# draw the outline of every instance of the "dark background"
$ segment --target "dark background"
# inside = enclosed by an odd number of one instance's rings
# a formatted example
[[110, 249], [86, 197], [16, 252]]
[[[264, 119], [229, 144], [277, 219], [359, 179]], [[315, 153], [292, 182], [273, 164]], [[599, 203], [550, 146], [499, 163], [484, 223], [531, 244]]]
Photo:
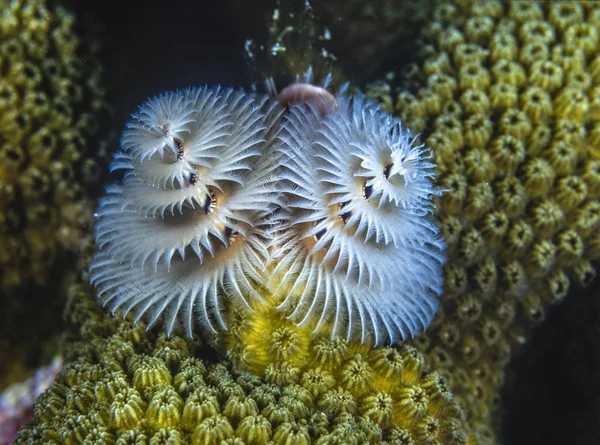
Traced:
[[81, 25], [91, 28], [93, 34], [101, 38], [108, 82], [114, 95], [115, 121], [124, 124], [131, 112], [148, 97], [166, 91], [191, 85], [203, 85], [246, 86], [253, 81], [249, 74], [243, 55], [244, 43], [247, 38], [265, 37], [268, 19], [275, 5], [275, 0], [244, 1], [236, 0], [194, 1], [169, 0], [163, 1], [121, 0], [87, 2], [73, 1], [67, 4], [75, 13]]

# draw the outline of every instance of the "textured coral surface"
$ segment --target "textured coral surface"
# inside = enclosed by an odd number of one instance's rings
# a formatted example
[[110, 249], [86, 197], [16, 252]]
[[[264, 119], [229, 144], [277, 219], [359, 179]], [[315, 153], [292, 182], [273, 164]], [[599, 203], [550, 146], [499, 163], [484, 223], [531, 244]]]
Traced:
[[432, 328], [414, 344], [427, 355], [429, 365], [449, 378], [452, 391], [464, 400], [476, 442], [495, 441], [500, 414], [499, 389], [504, 381], [504, 368], [516, 347], [527, 340], [526, 328], [543, 320], [549, 307], [565, 299], [571, 285], [588, 286], [597, 273], [600, 214], [600, 162], [598, 158], [600, 122], [597, 106], [600, 92], [599, 59], [600, 8], [597, 2], [526, 2], [462, 1], [440, 3], [425, 31], [424, 60], [411, 78], [423, 86], [412, 92], [401, 90], [395, 98], [380, 82], [371, 86], [371, 94], [393, 110], [435, 150], [435, 158], [441, 173], [440, 184], [449, 190], [440, 200], [437, 212], [449, 248], [442, 310]]
[[[89, 223], [90, 203], [87, 199], [80, 199], [87, 186], [94, 184], [104, 175], [105, 165], [99, 165], [96, 158], [97, 143], [88, 143], [97, 126], [104, 104], [102, 100], [104, 91], [100, 85], [101, 68], [95, 65], [89, 48], [83, 48], [73, 29], [75, 18], [63, 9], [49, 10], [43, 1], [0, 3], [3, 15], [0, 28], [2, 64], [2, 77], [0, 81], [0, 120], [2, 129], [0, 151], [0, 190], [2, 194], [0, 217], [0, 242], [4, 247], [0, 260], [2, 265], [1, 287], [4, 292], [11, 291], [29, 279], [43, 283], [47, 281], [50, 268], [54, 260], [65, 250], [76, 251], [79, 246], [81, 226]], [[85, 57], [91, 58], [83, 65]]]
[[[47, 339], [60, 323], [60, 302], [47, 296], [57, 294], [68, 254], [78, 251], [80, 242], [91, 226], [93, 203], [89, 195], [106, 173], [99, 144], [93, 137], [105, 114], [104, 90], [101, 84], [101, 68], [96, 64], [95, 47], [85, 44], [75, 32], [76, 22], [74, 17], [61, 7], [49, 8], [43, 0], [13, 2], [0, 1], [0, 244], [0, 373], [0, 388], [16, 373], [7, 368], [19, 369], [39, 365], [40, 343], [31, 340], [37, 336]], [[31, 308], [44, 305], [44, 314]]]
[[[312, 337], [312, 332], [299, 333], [293, 325], [276, 322], [277, 316], [258, 317], [247, 322], [250, 330], [267, 325], [269, 331], [262, 341], [254, 342], [257, 347], [272, 347], [271, 351], [256, 351], [275, 354], [278, 358], [263, 372], [251, 373], [232, 366], [231, 360], [218, 360], [208, 347], [175, 335], [168, 339], [163, 334], [145, 333], [143, 322], [135, 325], [116, 319], [97, 306], [90, 288], [76, 285], [71, 288], [68, 310], [69, 320], [82, 328], [70, 343], [66, 359], [70, 362], [52, 387], [39, 398], [34, 410], [35, 423], [22, 429], [15, 443], [74, 444], [285, 444], [361, 444], [368, 443], [401, 444], [464, 443], [463, 413], [437, 373], [426, 373], [423, 369], [424, 357], [411, 347], [397, 349], [387, 348], [371, 351], [367, 348], [349, 346], [344, 342]], [[303, 365], [299, 365], [293, 346], [296, 341], [306, 341]]]

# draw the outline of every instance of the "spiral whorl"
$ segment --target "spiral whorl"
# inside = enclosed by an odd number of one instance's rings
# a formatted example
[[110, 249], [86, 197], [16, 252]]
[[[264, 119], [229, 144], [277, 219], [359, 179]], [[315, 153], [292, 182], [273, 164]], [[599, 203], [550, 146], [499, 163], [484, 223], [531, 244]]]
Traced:
[[152, 324], [165, 312], [169, 334], [179, 316], [191, 336], [194, 313], [202, 326], [214, 332], [225, 325], [221, 315], [223, 289], [247, 305], [247, 298], [258, 297], [253, 280], [261, 282], [262, 263], [266, 260], [267, 217], [278, 203], [274, 171], [278, 166], [275, 140], [280, 109], [273, 101], [258, 101], [241, 91], [195, 88], [159, 96], [146, 102], [128, 125], [122, 139], [122, 150], [115, 157], [113, 169], [125, 169], [123, 183], [108, 187], [106, 196], [99, 205], [96, 238], [99, 249], [91, 266], [92, 282], [98, 286], [101, 300], [116, 309], [135, 312], [138, 318], [148, 313]]
[[434, 315], [442, 283], [443, 243], [438, 236], [437, 226], [428, 215], [432, 210], [432, 196], [441, 193], [432, 183], [434, 164], [428, 161], [432, 154], [421, 146], [414, 146], [414, 137], [398, 121], [358, 96], [338, 98], [339, 106], [330, 109], [324, 119], [316, 105], [294, 106], [285, 119], [282, 141], [284, 190], [287, 196], [287, 211], [283, 219], [282, 240], [273, 256], [275, 265], [272, 283], [282, 295], [281, 309], [299, 324], [314, 323], [317, 331], [326, 325], [335, 334], [376, 343], [405, 339], [426, 328]]
[[415, 144], [415, 138], [396, 120], [359, 96], [348, 96], [343, 88], [334, 101], [325, 101], [321, 93], [302, 102], [280, 104], [266, 97], [260, 98], [238, 91], [215, 88], [195, 88], [161, 95], [147, 101], [128, 123], [112, 168], [125, 170], [122, 182], [109, 186], [99, 208], [96, 229], [97, 252], [90, 268], [92, 282], [98, 287], [100, 299], [114, 310], [136, 313], [136, 320], [147, 315], [151, 325], [163, 317], [169, 335], [179, 321], [191, 337], [195, 321], [211, 333], [225, 328], [224, 300], [252, 309], [255, 303], [276, 304], [281, 313], [296, 323], [351, 340], [377, 344], [403, 340], [426, 328], [435, 312], [442, 282], [443, 245], [432, 217], [432, 197], [441, 193], [432, 183], [434, 175], [429, 150]]

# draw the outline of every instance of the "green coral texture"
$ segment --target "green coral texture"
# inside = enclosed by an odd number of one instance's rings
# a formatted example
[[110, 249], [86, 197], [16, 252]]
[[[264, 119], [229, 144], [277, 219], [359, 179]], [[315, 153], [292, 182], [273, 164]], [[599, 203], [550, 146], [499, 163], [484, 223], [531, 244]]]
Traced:
[[90, 186], [102, 179], [106, 166], [99, 164], [98, 145], [92, 142], [102, 111], [106, 107], [101, 79], [102, 70], [94, 56], [94, 47], [84, 45], [74, 31], [75, 17], [62, 8], [49, 9], [44, 1], [32, 0], [24, 2], [0, 1], [0, 54], [2, 75], [0, 80], [0, 242], [3, 247], [0, 257], [0, 291], [10, 293], [30, 279], [40, 283], [48, 282], [52, 263], [65, 251], [77, 251], [85, 234], [80, 227], [89, 221], [94, 202], [85, 196]]
[[[0, 247], [0, 323], [4, 329], [0, 341], [0, 388], [16, 378], [20, 378], [28, 366], [39, 366], [40, 351], [35, 339], [51, 337], [60, 325], [60, 301], [56, 297], [63, 277], [72, 273], [75, 262], [74, 257], [92, 226], [94, 205], [93, 191], [100, 187], [106, 168], [102, 153], [107, 151], [101, 142], [107, 135], [98, 136], [99, 131], [103, 131], [101, 122], [108, 111], [102, 79], [102, 70], [96, 56], [97, 44], [90, 44], [76, 32], [77, 22], [74, 16], [62, 7], [50, 7], [44, 0], [10, 1], [0, 0]], [[32, 306], [45, 307], [45, 314], [30, 310]]]
[[262, 377], [233, 368], [230, 362], [213, 357], [209, 347], [175, 336], [170, 338], [146, 332], [143, 325], [115, 319], [98, 307], [89, 288], [75, 285], [71, 289], [67, 316], [75, 323], [82, 322], [81, 336], [67, 351], [70, 362], [50, 389], [39, 398], [34, 409], [35, 421], [20, 431], [16, 444], [183, 444], [360, 444], [371, 443], [394, 444], [463, 444], [467, 438], [463, 428], [463, 413], [439, 374], [424, 372], [424, 357], [413, 347], [391, 348], [361, 352], [338, 340], [321, 339], [315, 342], [314, 364], [299, 372], [276, 362]]
[[403, 84], [420, 86], [411, 91], [401, 90], [395, 93], [391, 84], [381, 81], [370, 85], [369, 94], [395, 113], [434, 150], [442, 187], [449, 189], [440, 200], [437, 212], [448, 248], [442, 309], [427, 332], [415, 340], [415, 345], [426, 354], [428, 365], [447, 377], [453, 393], [464, 402], [473, 443], [496, 443], [501, 415], [500, 389], [506, 381], [505, 368], [511, 357], [528, 338], [528, 328], [543, 321], [550, 307], [564, 300], [571, 286], [588, 286], [596, 276], [600, 235], [600, 114], [600, 59], [598, 55], [600, 26], [600, 4], [596, 2], [464, 1], [440, 2], [433, 12], [433, 21], [424, 29], [422, 52], [424, 60], [407, 74]]

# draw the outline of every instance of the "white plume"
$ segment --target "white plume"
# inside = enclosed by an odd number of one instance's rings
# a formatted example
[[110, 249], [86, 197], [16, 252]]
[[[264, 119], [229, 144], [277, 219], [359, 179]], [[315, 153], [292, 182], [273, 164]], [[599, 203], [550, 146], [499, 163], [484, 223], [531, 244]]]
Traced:
[[338, 98], [339, 106], [322, 118], [319, 108], [309, 103], [292, 107], [283, 126], [282, 139], [284, 191], [287, 197], [287, 210], [282, 222], [281, 236], [272, 247], [273, 275], [270, 282], [283, 299], [280, 309], [300, 325], [314, 323], [316, 331], [326, 326], [336, 335], [379, 343], [403, 340], [426, 328], [435, 313], [442, 284], [443, 244], [434, 221], [427, 214], [432, 211], [432, 197], [441, 193], [432, 183], [434, 165], [427, 160], [432, 156], [421, 146], [414, 146], [414, 138], [393, 118], [358, 96]]
[[241, 91], [198, 88], [163, 95], [148, 101], [128, 125], [122, 140], [122, 151], [115, 156], [114, 168], [126, 170], [122, 183], [110, 186], [100, 203], [96, 228], [96, 240], [99, 250], [91, 264], [91, 281], [98, 287], [101, 300], [113, 308], [136, 313], [136, 320], [148, 313], [152, 325], [164, 312], [169, 334], [179, 319], [191, 336], [194, 317], [205, 328], [213, 332], [225, 326], [222, 316], [222, 298], [229, 297], [247, 306], [250, 298], [261, 299], [255, 289], [263, 283], [270, 224], [268, 217], [274, 209], [282, 204], [277, 193], [276, 170], [279, 165], [276, 137], [281, 110], [274, 101], [258, 101]]
[[[359, 96], [348, 96], [344, 87], [332, 101], [319, 101], [329, 82], [327, 78], [318, 96], [290, 89], [287, 94], [295, 101], [304, 95], [312, 98], [304, 103], [289, 102], [282, 105], [267, 97], [258, 98], [240, 91], [202, 87], [164, 94], [146, 101], [128, 123], [112, 168], [124, 171], [122, 182], [109, 186], [97, 212], [96, 239], [98, 250], [90, 266], [91, 280], [98, 288], [101, 301], [112, 308], [135, 313], [136, 320], [147, 316], [151, 325], [163, 318], [169, 335], [179, 323], [191, 337], [196, 324], [211, 332], [227, 328], [223, 313], [225, 300], [250, 308], [255, 301], [265, 303], [264, 292], [272, 292], [283, 314], [295, 322], [337, 336], [378, 344], [403, 340], [426, 328], [434, 315], [442, 284], [443, 244], [432, 216], [432, 197], [442, 192], [433, 185], [434, 171], [430, 150], [415, 144], [415, 138], [394, 118]], [[301, 86], [305, 88], [311, 77], [310, 71]]]

